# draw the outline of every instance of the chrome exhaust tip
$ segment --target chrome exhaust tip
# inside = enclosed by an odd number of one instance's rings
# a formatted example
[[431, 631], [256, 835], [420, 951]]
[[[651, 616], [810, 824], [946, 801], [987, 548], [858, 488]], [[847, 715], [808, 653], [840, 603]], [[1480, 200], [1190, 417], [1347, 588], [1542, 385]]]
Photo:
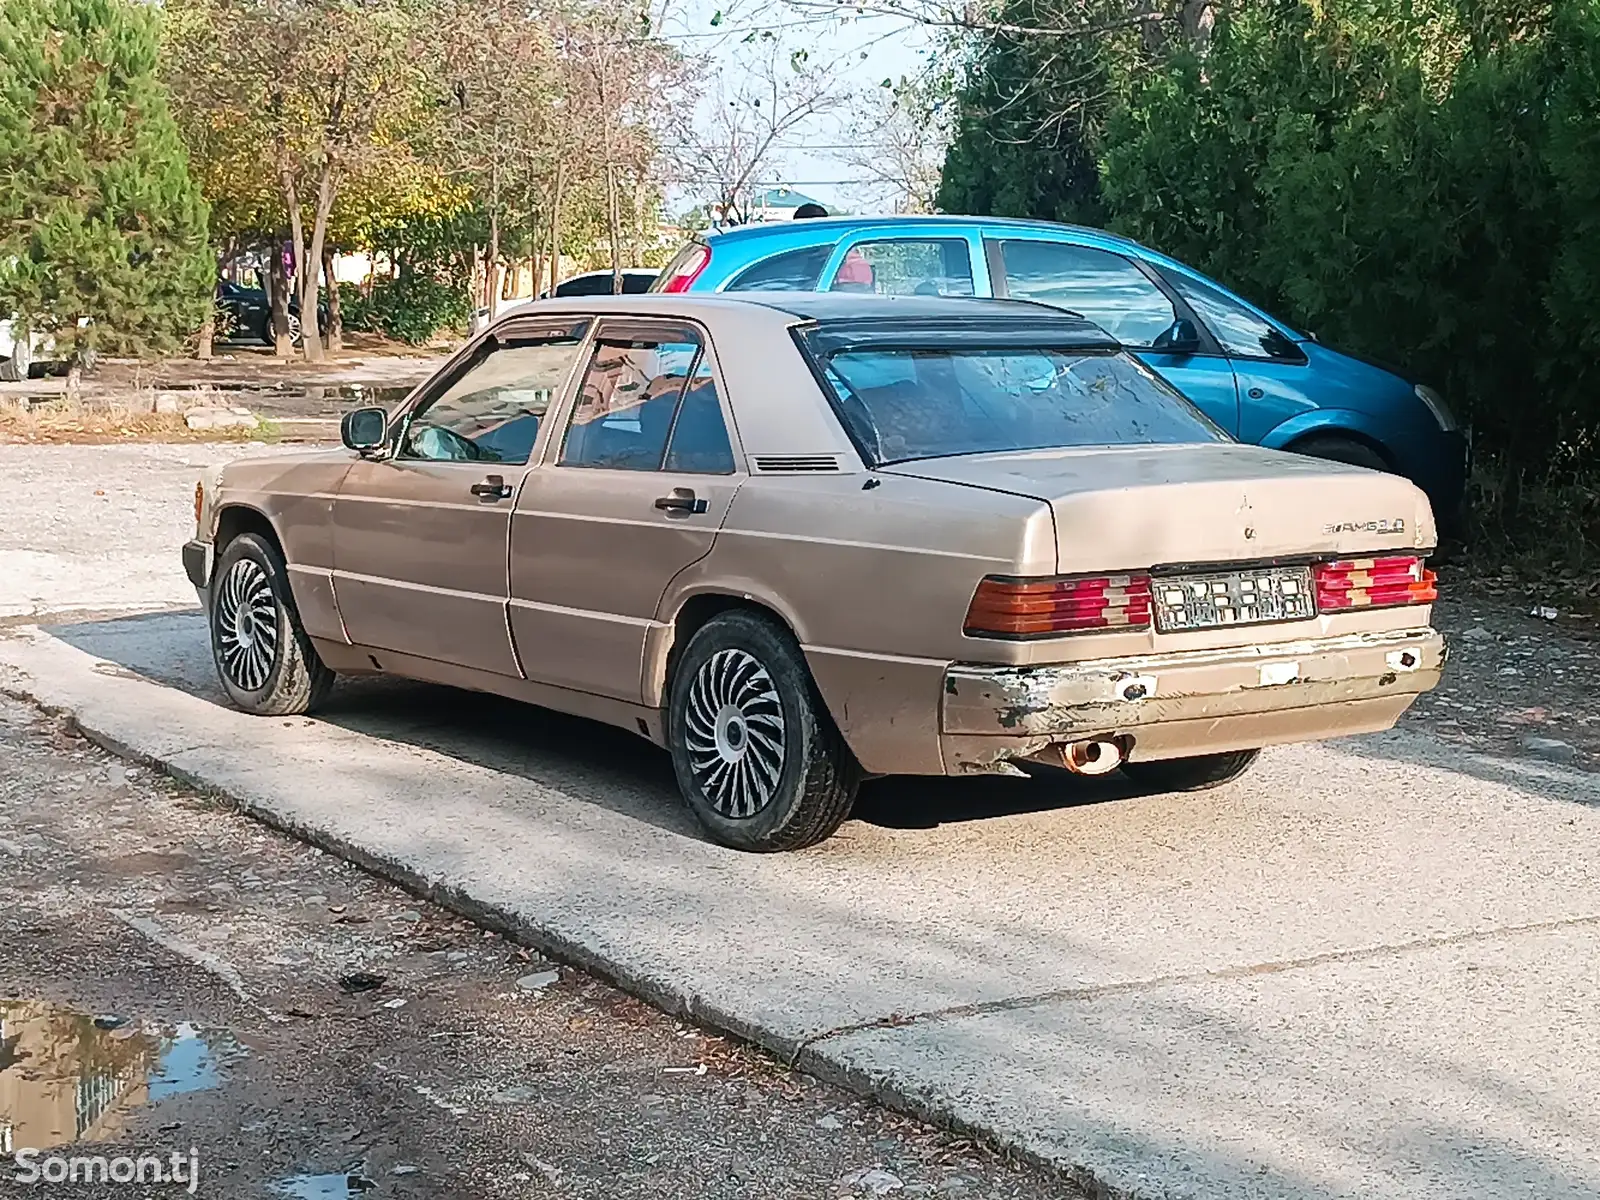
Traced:
[[1090, 776], [1107, 774], [1121, 766], [1126, 754], [1120, 742], [1109, 740], [1088, 740], [1072, 743], [1061, 748], [1062, 765], [1075, 773]]

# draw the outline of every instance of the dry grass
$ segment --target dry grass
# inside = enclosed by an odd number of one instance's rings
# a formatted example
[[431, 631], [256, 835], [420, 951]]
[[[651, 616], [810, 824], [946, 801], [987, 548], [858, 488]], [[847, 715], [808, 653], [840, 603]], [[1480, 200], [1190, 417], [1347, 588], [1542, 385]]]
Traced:
[[189, 428], [182, 413], [153, 413], [148, 397], [132, 395], [115, 400], [73, 401], [63, 398], [33, 408], [0, 404], [0, 444], [106, 444], [152, 442], [239, 442], [276, 440], [276, 429], [268, 422], [251, 429], [237, 428], [195, 431]]

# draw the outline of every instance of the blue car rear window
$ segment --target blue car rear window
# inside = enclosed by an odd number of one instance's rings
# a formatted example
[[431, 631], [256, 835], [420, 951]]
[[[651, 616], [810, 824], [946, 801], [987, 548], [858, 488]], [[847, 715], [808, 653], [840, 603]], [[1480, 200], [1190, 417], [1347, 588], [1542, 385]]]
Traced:
[[739, 274], [725, 287], [724, 291], [814, 291], [833, 247], [829, 245], [811, 246], [785, 252], [763, 260], [747, 268]]

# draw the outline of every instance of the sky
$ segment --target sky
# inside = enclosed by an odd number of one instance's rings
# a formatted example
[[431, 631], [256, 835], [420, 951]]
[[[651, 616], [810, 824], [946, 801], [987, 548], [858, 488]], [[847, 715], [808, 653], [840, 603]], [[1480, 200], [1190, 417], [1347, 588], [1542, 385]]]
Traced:
[[[710, 69], [725, 74], [731, 83], [740, 71], [741, 37], [746, 31], [771, 29], [787, 48], [806, 48], [813, 62], [836, 61], [841, 82], [856, 92], [869, 92], [886, 80], [919, 73], [930, 41], [922, 29], [905, 20], [883, 17], [863, 17], [848, 21], [818, 19], [779, 0], [681, 0], [663, 23], [663, 34], [690, 55], [708, 57]], [[846, 206], [860, 212], [877, 206], [872, 188], [859, 181], [859, 172], [840, 160], [831, 148], [844, 143], [847, 113], [812, 119], [792, 130], [761, 170], [761, 183], [789, 186], [830, 206]], [[715, 28], [711, 21], [719, 9], [725, 16]]]

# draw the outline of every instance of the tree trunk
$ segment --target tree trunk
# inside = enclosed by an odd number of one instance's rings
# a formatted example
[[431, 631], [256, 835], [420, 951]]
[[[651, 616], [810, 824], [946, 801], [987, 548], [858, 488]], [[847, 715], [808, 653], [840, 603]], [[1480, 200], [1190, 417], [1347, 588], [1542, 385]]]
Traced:
[[487, 294], [488, 319], [492, 322], [495, 317], [500, 295], [499, 263], [500, 257], [500, 190], [498, 161], [491, 167], [491, 191], [489, 221], [489, 244], [487, 249], [485, 290]]
[[607, 162], [606, 167], [607, 209], [612, 272], [612, 293], [619, 296], [623, 291], [623, 279], [621, 261], [621, 229], [619, 203], [614, 164]]
[[201, 324], [197, 339], [196, 358], [203, 361], [209, 361], [213, 356], [213, 345], [215, 333], [215, 303]]
[[335, 270], [335, 254], [330, 250], [324, 250], [322, 257], [322, 270], [328, 293], [328, 312], [327, 347], [331, 354], [342, 350], [342, 321], [341, 298]]
[[320, 264], [324, 253], [327, 227], [336, 192], [333, 160], [325, 155], [319, 176], [317, 201], [312, 240], [307, 257], [301, 261], [309, 265], [309, 269], [302, 269], [300, 307], [305, 357], [308, 362], [319, 363], [324, 360], [324, 349], [318, 321]]
[[1215, 22], [1214, 0], [1183, 0], [1179, 12], [1180, 27], [1184, 39], [1191, 49], [1202, 52], [1207, 48]]
[[549, 292], [553, 296], [560, 280], [562, 203], [565, 186], [565, 166], [558, 162], [552, 199], [550, 225], [550, 265]]
[[295, 352], [289, 332], [288, 313], [290, 290], [283, 255], [283, 242], [280, 236], [275, 238], [272, 245], [267, 278], [270, 310], [269, 331], [277, 358], [291, 358]]
[[[310, 345], [311, 338], [304, 336], [307, 328], [303, 296], [306, 272], [305, 265], [307, 261], [303, 222], [297, 185], [292, 171], [286, 166], [281, 166], [279, 172], [290, 223], [294, 268], [296, 275], [296, 291], [300, 293], [299, 303], [301, 327], [305, 345]], [[293, 340], [288, 340], [285, 332], [277, 337], [279, 357], [288, 357], [293, 355]], [[289, 348], [286, 354], [283, 346], [287, 343]]]

